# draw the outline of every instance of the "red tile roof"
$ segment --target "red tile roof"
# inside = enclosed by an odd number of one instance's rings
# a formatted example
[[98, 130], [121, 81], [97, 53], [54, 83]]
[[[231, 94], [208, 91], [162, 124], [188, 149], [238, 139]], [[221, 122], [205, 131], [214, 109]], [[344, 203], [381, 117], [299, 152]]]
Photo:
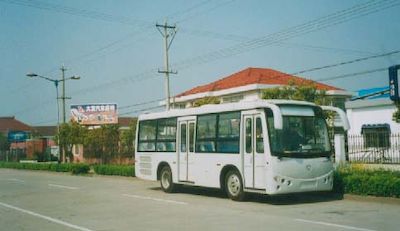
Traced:
[[310, 80], [295, 76], [271, 69], [263, 68], [248, 68], [211, 83], [193, 88], [178, 95], [175, 97], [178, 97], [200, 93], [222, 90], [254, 84], [282, 85], [288, 85], [290, 81], [294, 81], [294, 83], [299, 84], [307, 84], [312, 83], [316, 85], [317, 89], [322, 90], [343, 90], [338, 88]]
[[57, 126], [35, 126], [34, 128], [33, 126], [33, 131], [41, 136], [45, 136], [49, 137], [54, 136], [57, 134]]
[[118, 120], [118, 124], [122, 127], [129, 127], [131, 121], [133, 120], [137, 120], [137, 118], [133, 117], [119, 117]]
[[18, 120], [16, 120], [14, 116], [10, 117], [0, 117], [0, 133], [6, 134], [7, 133], [10, 131], [31, 131], [32, 129], [31, 127], [25, 124]]

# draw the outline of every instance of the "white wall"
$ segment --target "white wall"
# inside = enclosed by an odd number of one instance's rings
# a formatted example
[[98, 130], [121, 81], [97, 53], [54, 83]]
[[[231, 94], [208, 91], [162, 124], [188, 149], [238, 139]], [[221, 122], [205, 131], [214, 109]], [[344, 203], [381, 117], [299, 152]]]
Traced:
[[361, 106], [356, 106], [354, 103], [350, 105], [346, 102], [347, 114], [351, 127], [348, 134], [361, 134], [361, 129], [362, 125], [367, 124], [382, 124], [386, 123], [390, 125], [391, 133], [400, 133], [400, 125], [392, 120], [392, 115], [395, 110], [395, 105], [386, 103], [378, 104], [380, 103], [374, 105], [372, 104]]

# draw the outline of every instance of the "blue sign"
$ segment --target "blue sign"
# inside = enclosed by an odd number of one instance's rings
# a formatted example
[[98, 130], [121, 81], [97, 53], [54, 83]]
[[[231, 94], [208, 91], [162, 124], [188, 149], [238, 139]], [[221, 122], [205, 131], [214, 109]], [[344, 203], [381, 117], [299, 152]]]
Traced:
[[10, 131], [8, 134], [8, 141], [11, 142], [22, 142], [28, 139], [29, 137], [29, 133], [24, 131]]
[[399, 85], [400, 83], [398, 77], [399, 75], [400, 65], [397, 65], [389, 67], [389, 79], [390, 95], [390, 99], [394, 101], [398, 101], [400, 100], [399, 93], [399, 89], [400, 89]]

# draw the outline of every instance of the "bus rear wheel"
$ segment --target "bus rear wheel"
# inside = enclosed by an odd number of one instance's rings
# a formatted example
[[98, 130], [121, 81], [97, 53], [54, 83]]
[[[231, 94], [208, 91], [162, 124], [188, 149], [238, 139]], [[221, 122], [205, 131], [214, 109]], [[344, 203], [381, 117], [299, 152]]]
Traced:
[[164, 192], [171, 193], [175, 191], [176, 186], [173, 182], [172, 178], [172, 174], [171, 170], [169, 166], [164, 166], [161, 171], [160, 176], [160, 181], [161, 187]]
[[236, 170], [231, 170], [226, 174], [225, 181], [225, 191], [226, 191], [229, 198], [235, 201], [243, 201], [245, 198], [245, 193], [243, 189], [243, 185], [242, 180], [240, 173]]

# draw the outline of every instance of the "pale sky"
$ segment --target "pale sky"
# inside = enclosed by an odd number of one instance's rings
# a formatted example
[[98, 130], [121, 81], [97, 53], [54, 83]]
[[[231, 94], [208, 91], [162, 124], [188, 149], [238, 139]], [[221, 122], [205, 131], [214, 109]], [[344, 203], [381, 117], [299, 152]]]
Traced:
[[[178, 75], [171, 75], [171, 94], [175, 95], [196, 86], [211, 82], [249, 67], [270, 68], [290, 74], [305, 70], [400, 50], [400, 0], [361, 1], [355, 0], [179, 0], [172, 1], [162, 0], [145, 1], [123, 0], [42, 0], [38, 1], [18, 0], [0, 0], [0, 49], [1, 53], [0, 72], [0, 116], [13, 116], [30, 125], [55, 125], [57, 121], [56, 90], [52, 83], [42, 79], [31, 79], [25, 76], [30, 71], [47, 77], [59, 79], [61, 75], [60, 67], [64, 64], [67, 69], [66, 76], [79, 75], [82, 79], [66, 81], [67, 96], [73, 97], [67, 104], [67, 111], [70, 104], [105, 103], [117, 103], [122, 116], [136, 116], [140, 110], [157, 106], [157, 101], [164, 97], [164, 77], [156, 71], [163, 68], [163, 38], [155, 27], [155, 23], [163, 23], [167, 19], [171, 25], [176, 25], [178, 31], [170, 49], [170, 63], [172, 69], [178, 71]], [[384, 87], [388, 85], [387, 67], [400, 63], [400, 53], [301, 74], [298, 76], [316, 80], [363, 72], [373, 72], [321, 82], [350, 91], [354, 91], [365, 88]]]

